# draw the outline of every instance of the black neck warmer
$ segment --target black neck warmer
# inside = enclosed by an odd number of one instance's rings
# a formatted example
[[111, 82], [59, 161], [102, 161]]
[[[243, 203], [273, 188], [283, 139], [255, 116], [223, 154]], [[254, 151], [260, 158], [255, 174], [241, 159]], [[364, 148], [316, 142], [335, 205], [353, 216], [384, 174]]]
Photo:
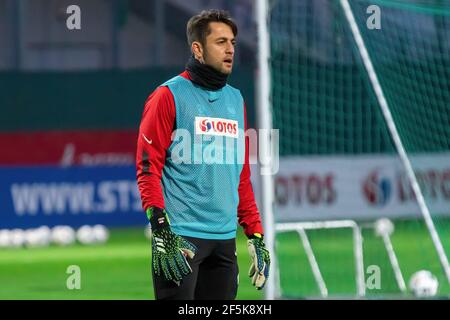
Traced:
[[225, 86], [227, 81], [228, 75], [216, 70], [210, 66], [205, 64], [200, 63], [196, 58], [192, 55], [189, 59], [186, 65], [186, 69], [191, 77], [192, 82], [208, 90], [212, 90], [213, 91], [218, 90]]

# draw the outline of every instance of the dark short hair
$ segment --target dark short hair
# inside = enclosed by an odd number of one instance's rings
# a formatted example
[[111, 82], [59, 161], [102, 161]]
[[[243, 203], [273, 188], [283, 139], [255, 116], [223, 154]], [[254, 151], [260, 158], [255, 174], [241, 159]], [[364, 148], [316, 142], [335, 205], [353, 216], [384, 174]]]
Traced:
[[187, 24], [187, 40], [190, 47], [194, 41], [198, 41], [204, 46], [206, 42], [206, 38], [211, 32], [209, 24], [211, 22], [221, 22], [227, 24], [231, 28], [234, 35], [236, 38], [238, 31], [237, 26], [227, 11], [214, 9], [204, 10], [198, 14], [190, 18]]

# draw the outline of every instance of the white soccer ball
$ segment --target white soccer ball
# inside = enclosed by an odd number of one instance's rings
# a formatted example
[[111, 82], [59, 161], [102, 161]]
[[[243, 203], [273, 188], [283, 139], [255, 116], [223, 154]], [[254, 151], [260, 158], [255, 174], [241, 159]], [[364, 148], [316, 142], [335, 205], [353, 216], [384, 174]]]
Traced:
[[94, 242], [97, 243], [106, 243], [109, 238], [109, 232], [107, 228], [103, 225], [96, 225], [92, 227], [92, 231], [94, 236]]
[[47, 246], [50, 244], [51, 240], [51, 229], [47, 226], [42, 226], [38, 228], [36, 230], [39, 235], [39, 245], [42, 246]]
[[8, 248], [10, 245], [11, 238], [10, 233], [10, 231], [6, 229], [2, 229], [1, 231], [0, 229], [0, 248]]
[[[26, 235], [25, 244], [26, 246], [31, 248], [40, 247], [44, 247], [48, 246], [51, 240], [51, 229], [46, 226], [41, 226], [41, 227], [34, 229], [30, 229], [26, 230], [25, 235]], [[62, 235], [56, 235], [56, 237], [60, 237]]]
[[22, 247], [25, 243], [25, 231], [21, 229], [14, 229], [10, 231], [10, 239], [9, 246], [15, 248]]
[[382, 219], [378, 219], [375, 223], [375, 234], [378, 236], [382, 237], [385, 235], [391, 235], [394, 231], [395, 228], [394, 225], [391, 220], [390, 220], [386, 218], [380, 218]]
[[84, 225], [77, 230], [76, 235], [77, 240], [82, 244], [88, 245], [91, 244], [95, 243], [96, 240], [94, 232], [92, 227], [88, 225]]
[[38, 245], [39, 239], [39, 234], [36, 229], [29, 229], [25, 231], [25, 246], [30, 248], [39, 246]]
[[73, 244], [75, 241], [75, 231], [69, 226], [55, 226], [51, 231], [51, 241], [56, 244], [61, 246], [65, 246]]
[[410, 289], [415, 296], [421, 298], [428, 297], [432, 297], [436, 295], [438, 290], [439, 284], [437, 279], [430, 271], [426, 270], [420, 270], [412, 275], [410, 279], [409, 286]]

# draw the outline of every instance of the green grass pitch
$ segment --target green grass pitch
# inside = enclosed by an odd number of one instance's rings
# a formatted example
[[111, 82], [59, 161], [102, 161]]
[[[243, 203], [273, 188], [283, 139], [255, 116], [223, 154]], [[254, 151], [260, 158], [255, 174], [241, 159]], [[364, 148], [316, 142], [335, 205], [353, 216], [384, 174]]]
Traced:
[[[151, 254], [149, 241], [145, 238], [143, 228], [111, 229], [110, 241], [105, 245], [91, 246], [75, 245], [68, 247], [51, 246], [46, 248], [26, 249], [0, 249], [0, 299], [154, 299], [150, 270]], [[353, 257], [351, 232], [346, 229], [329, 231], [309, 231], [308, 235], [330, 295], [353, 297], [356, 290], [355, 279], [355, 267]], [[391, 238], [403, 273], [407, 282], [412, 273], [421, 269], [428, 269], [438, 276], [441, 296], [449, 296], [450, 289], [443, 274], [429, 236], [422, 223], [406, 222], [396, 224], [396, 229]], [[319, 291], [303, 248], [296, 233], [279, 234], [277, 238], [277, 247], [280, 269], [280, 280], [283, 293], [287, 298], [318, 297]], [[367, 297], [398, 297], [399, 292], [386, 251], [381, 240], [373, 235], [373, 229], [363, 229], [364, 245], [364, 260], [365, 268], [371, 265], [377, 265], [381, 272], [380, 288], [367, 289]], [[237, 252], [240, 271], [240, 281], [237, 299], [263, 299], [263, 293], [252, 286], [248, 277], [249, 259], [246, 246], [246, 240], [242, 230], [238, 230]], [[69, 276], [66, 271], [70, 265], [78, 265], [81, 271], [81, 290], [67, 290], [66, 283]], [[438, 228], [445, 249], [450, 248], [450, 229], [448, 223], [439, 223]], [[372, 274], [367, 272], [366, 279]]]
[[[77, 244], [69, 247], [58, 247], [53, 245], [47, 248], [19, 249], [0, 249], [0, 299], [154, 299], [151, 275], [151, 252], [150, 241], [145, 238], [143, 226], [142, 228], [123, 228], [110, 230], [110, 239], [106, 245], [86, 246]], [[263, 293], [255, 289], [251, 284], [247, 274], [250, 262], [243, 233], [240, 229], [237, 246], [240, 271], [240, 284], [237, 299], [263, 299]], [[76, 265], [80, 267], [81, 275], [81, 290], [67, 290], [66, 282], [70, 275], [65, 272], [70, 265]]]
[[[322, 275], [330, 296], [345, 297], [352, 297], [356, 296], [355, 262], [353, 251], [352, 233], [350, 229], [336, 229], [334, 230], [320, 230], [308, 231], [308, 236]], [[422, 221], [396, 221], [395, 226], [395, 232], [390, 236], [406, 286], [414, 272], [424, 269], [429, 270], [438, 278], [439, 284], [438, 296], [450, 297], [450, 287], [439, 262], [438, 256], [432, 243], [430, 235]], [[316, 283], [306, 254], [296, 232], [282, 233], [277, 236], [280, 273], [280, 281], [284, 296], [291, 297], [320, 297], [320, 292]], [[401, 294], [386, 250], [382, 239], [374, 234], [374, 228], [366, 228], [362, 227], [364, 268], [366, 284], [366, 297], [371, 298], [412, 298], [411, 293]], [[450, 256], [450, 220], [435, 220], [438, 232], [448, 257]], [[379, 270], [379, 283], [374, 280], [375, 270]]]

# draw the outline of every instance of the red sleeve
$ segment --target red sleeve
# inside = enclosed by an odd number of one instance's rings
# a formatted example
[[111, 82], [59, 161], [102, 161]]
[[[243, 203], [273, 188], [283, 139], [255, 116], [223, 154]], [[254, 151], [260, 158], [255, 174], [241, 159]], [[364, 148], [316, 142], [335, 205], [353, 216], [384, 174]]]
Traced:
[[[240, 177], [240, 182], [238, 191], [239, 195], [238, 216], [238, 222], [244, 229], [245, 234], [249, 236], [255, 233], [263, 234], [263, 229], [258, 209], [256, 204], [253, 190], [250, 178], [251, 175], [249, 163], [249, 137], [245, 136], [245, 159], [242, 171]], [[247, 125], [246, 108], [244, 104], [244, 112], [245, 130], [247, 130]]]
[[174, 126], [176, 112], [173, 95], [168, 87], [163, 86], [156, 89], [148, 98], [145, 104], [139, 129], [139, 134], [137, 144], [136, 166], [137, 172], [137, 181], [144, 211], [151, 206], [155, 206], [160, 208], [164, 208], [164, 200], [162, 192], [161, 180], [162, 170], [164, 166], [167, 150], [171, 143], [171, 137]]

